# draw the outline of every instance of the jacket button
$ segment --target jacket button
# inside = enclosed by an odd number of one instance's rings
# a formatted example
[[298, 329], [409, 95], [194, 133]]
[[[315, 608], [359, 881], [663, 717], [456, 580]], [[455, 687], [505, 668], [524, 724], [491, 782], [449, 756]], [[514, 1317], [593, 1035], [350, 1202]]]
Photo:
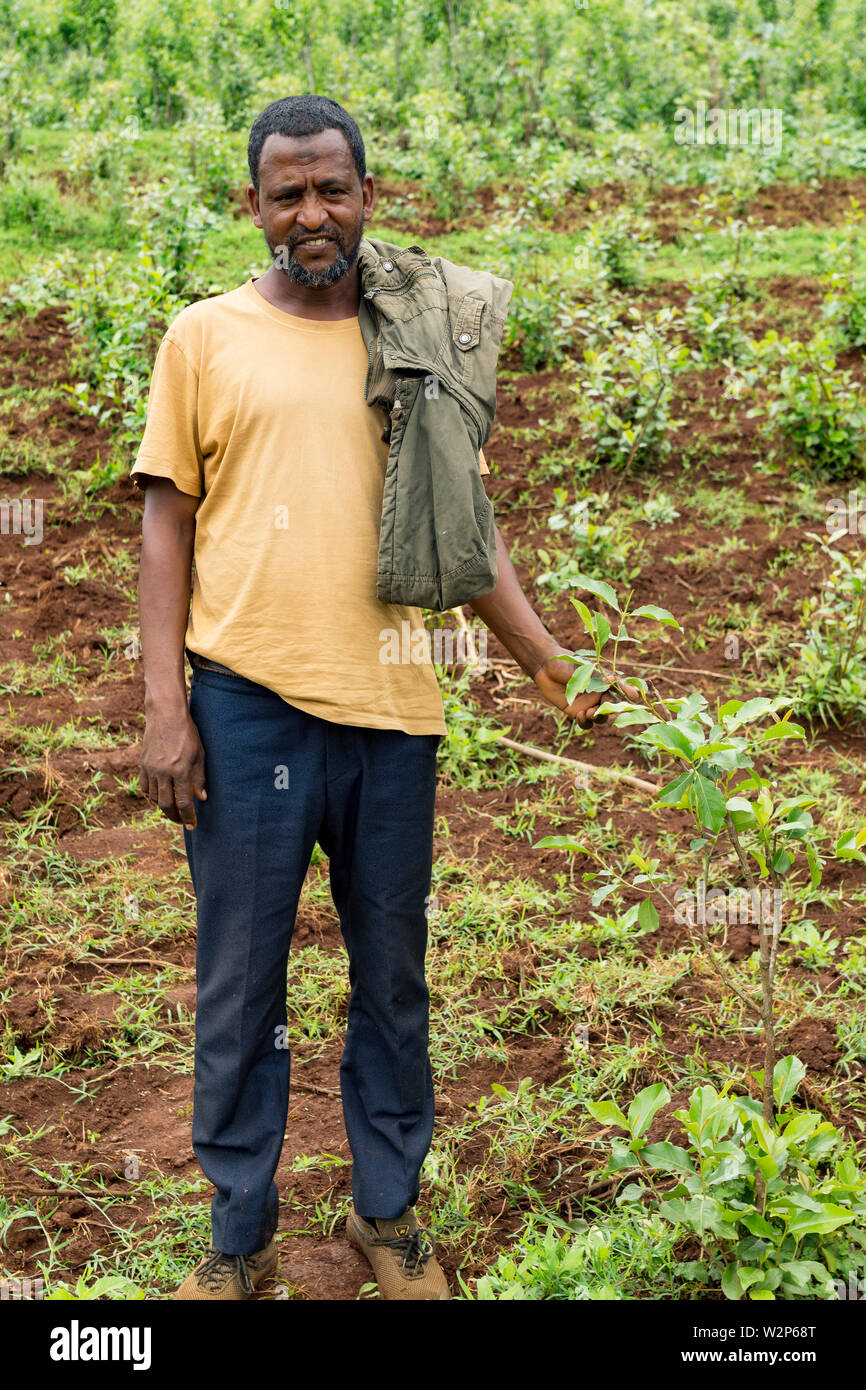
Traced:
[[393, 262], [389, 260], [383, 260], [381, 264], [383, 269], [387, 272], [391, 272], [393, 269]]
[[470, 342], [472, 337], [471, 333], [467, 332], [464, 332], [459, 335], [458, 340], [461, 343], [465, 344]]

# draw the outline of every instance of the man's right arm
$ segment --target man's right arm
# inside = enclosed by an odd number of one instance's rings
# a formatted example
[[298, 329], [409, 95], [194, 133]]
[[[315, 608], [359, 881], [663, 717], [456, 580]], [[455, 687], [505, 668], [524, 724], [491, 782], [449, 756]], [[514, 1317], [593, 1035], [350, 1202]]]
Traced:
[[188, 709], [184, 660], [184, 643], [188, 620], [195, 532], [195, 514], [202, 498], [180, 491], [170, 479], [149, 475], [146, 487], [139, 586], [140, 633], [144, 668], [146, 725], [142, 748], [140, 784], [143, 793], [156, 802], [167, 816], [193, 830], [196, 824], [195, 799], [206, 800], [204, 776], [204, 750]]

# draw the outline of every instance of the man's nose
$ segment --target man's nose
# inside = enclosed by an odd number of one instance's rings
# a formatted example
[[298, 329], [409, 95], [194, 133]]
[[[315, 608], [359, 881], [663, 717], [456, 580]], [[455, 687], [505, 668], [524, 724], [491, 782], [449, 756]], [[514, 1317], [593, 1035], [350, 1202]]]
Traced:
[[323, 205], [315, 193], [308, 193], [302, 200], [297, 216], [298, 223], [308, 232], [314, 233], [319, 230], [327, 219], [326, 211]]

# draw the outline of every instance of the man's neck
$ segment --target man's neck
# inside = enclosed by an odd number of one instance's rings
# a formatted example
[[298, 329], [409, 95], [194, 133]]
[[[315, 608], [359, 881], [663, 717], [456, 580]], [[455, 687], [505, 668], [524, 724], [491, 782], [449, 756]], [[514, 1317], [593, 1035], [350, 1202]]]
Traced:
[[299, 317], [322, 321], [337, 321], [357, 316], [360, 302], [360, 275], [357, 262], [342, 279], [333, 284], [316, 288], [300, 285], [290, 280], [283, 271], [272, 265], [265, 274], [254, 281], [254, 287], [268, 303], [286, 313]]

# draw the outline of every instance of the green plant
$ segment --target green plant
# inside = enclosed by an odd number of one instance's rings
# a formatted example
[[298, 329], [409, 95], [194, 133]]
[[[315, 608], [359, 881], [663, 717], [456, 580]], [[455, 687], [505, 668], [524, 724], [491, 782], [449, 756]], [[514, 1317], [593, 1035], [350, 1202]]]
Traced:
[[808, 968], [821, 969], [833, 968], [835, 956], [840, 944], [830, 929], [820, 933], [813, 920], [804, 919], [790, 926], [787, 935], [787, 940], [798, 948], [797, 954]]
[[439, 776], [452, 785], [478, 789], [490, 779], [496, 764], [502, 764], [504, 750], [499, 745], [500, 738], [510, 732], [510, 726], [502, 727], [488, 719], [466, 700], [470, 692], [470, 677], [467, 669], [456, 675], [435, 663], [434, 667], [442, 692], [447, 732], [441, 741], [438, 752]]
[[859, 264], [857, 252], [861, 242], [864, 214], [858, 201], [852, 197], [849, 213], [841, 232], [832, 238], [825, 254], [829, 270], [825, 278], [826, 293], [821, 312], [846, 347], [866, 346], [866, 273]]
[[622, 327], [614, 328], [608, 345], [584, 350], [585, 371], [573, 387], [577, 395], [577, 410], [584, 438], [591, 440], [597, 462], [606, 462], [621, 467], [625, 476], [635, 459], [642, 463], [667, 455], [671, 447], [669, 432], [678, 422], [670, 418], [674, 373], [688, 361], [688, 348], [677, 338], [669, 339], [668, 334], [676, 331], [680, 321], [675, 309], [667, 308], [642, 321], [637, 310], [628, 310], [628, 316], [637, 322], [633, 330]]
[[503, 342], [518, 349], [525, 367], [531, 371], [562, 361], [579, 341], [593, 343], [611, 320], [611, 311], [602, 298], [593, 295], [587, 290], [586, 275], [575, 259], [564, 261], [550, 251], [549, 236], [533, 217], [529, 206], [521, 204], [514, 208], [504, 207], [489, 221], [485, 239], [491, 249], [491, 268], [514, 283]]
[[637, 215], [628, 207], [620, 207], [614, 212], [598, 218], [589, 226], [586, 243], [594, 250], [600, 264], [603, 282], [607, 287], [618, 290], [634, 288], [641, 281], [646, 253], [656, 245], [648, 219]]
[[665, 493], [657, 493], [646, 499], [641, 508], [641, 514], [652, 529], [656, 529], [659, 525], [668, 525], [679, 517], [680, 513], [675, 507], [671, 498]]
[[[820, 477], [841, 478], [863, 471], [866, 448], [866, 396], [849, 371], [837, 369], [833, 347], [828, 335], [818, 333], [807, 343], [782, 337], [772, 330], [761, 341], [749, 343], [757, 367], [745, 374], [752, 385], [759, 384], [767, 391], [766, 399], [747, 411], [747, 416], [762, 418], [764, 431], [771, 439], [781, 439], [785, 452]], [[761, 369], [766, 362], [774, 371], [762, 376]]]
[[[710, 230], [722, 246], [722, 255], [714, 267], [700, 276], [685, 311], [685, 321], [698, 337], [700, 358], [707, 363], [723, 359], [732, 365], [748, 357], [748, 340], [744, 328], [744, 304], [749, 295], [748, 281], [744, 266], [747, 253], [755, 254], [772, 229], [757, 227], [744, 217], [731, 215], [728, 209], [735, 200], [731, 194], [716, 196], [701, 194], [699, 201], [699, 214], [692, 232], [696, 245], [702, 246]], [[749, 181], [748, 193], [756, 191]]]
[[820, 595], [804, 598], [802, 606], [802, 622], [807, 634], [806, 641], [793, 644], [800, 654], [795, 680], [798, 708], [810, 718], [839, 726], [842, 722], [863, 719], [866, 714], [866, 562], [860, 554], [848, 555], [813, 533], [808, 533], [831, 559], [832, 568]]
[[14, 166], [0, 185], [0, 227], [27, 233], [41, 243], [58, 238], [62, 233], [69, 234], [70, 210], [53, 181], [40, 180], [21, 166]]
[[[598, 577], [604, 576], [628, 581], [638, 572], [640, 543], [630, 530], [626, 517], [612, 512], [609, 493], [604, 493], [578, 499], [575, 503], [566, 503], [567, 489], [555, 488], [554, 501], [557, 508], [548, 519], [548, 527], [567, 541], [568, 549], [557, 547], [553, 552], [539, 546], [537, 556], [546, 568], [538, 575], [536, 582], [558, 593], [565, 589], [579, 587], [581, 573], [586, 573]], [[590, 518], [590, 506], [598, 515], [611, 517], [609, 521], [595, 521]]]
[[626, 1131], [630, 1139], [613, 1141], [608, 1173], [631, 1179], [617, 1197], [617, 1206], [647, 1208], [700, 1243], [701, 1258], [680, 1264], [681, 1276], [704, 1286], [718, 1286], [730, 1300], [836, 1299], [835, 1279], [866, 1273], [866, 1177], [858, 1166], [853, 1148], [818, 1111], [798, 1108], [793, 1102], [806, 1069], [797, 1057], [786, 1057], [775, 1064], [772, 1089], [778, 1114], [768, 1122], [758, 1101], [704, 1085], [693, 1090], [688, 1107], [674, 1111], [688, 1140], [686, 1148], [668, 1141], [649, 1143], [646, 1138], [654, 1116], [671, 1100], [667, 1088], [659, 1082], [637, 1093], [626, 1115], [612, 1100], [586, 1104], [597, 1121]]
[[224, 126], [220, 109], [212, 102], [204, 102], [194, 108], [179, 133], [192, 181], [205, 207], [218, 211], [228, 208], [233, 190], [241, 184], [244, 171], [239, 165], [236, 143]]
[[72, 1287], [62, 1282], [53, 1283], [44, 1295], [44, 1301], [82, 1301], [103, 1299], [125, 1301], [139, 1301], [146, 1299], [146, 1292], [127, 1278], [120, 1276], [104, 1276], [96, 1279], [92, 1284], [87, 1283], [87, 1275], [81, 1275]]
[[124, 125], [91, 132], [85, 131], [76, 132], [65, 151], [65, 167], [71, 183], [88, 189], [98, 182], [109, 186], [111, 197], [120, 197], [125, 189], [133, 164], [137, 146], [140, 140], [140, 132], [134, 124], [128, 122]]
[[[592, 612], [581, 600], [572, 599], [592, 646], [570, 655], [576, 669], [566, 688], [568, 700], [585, 691], [613, 690], [620, 698], [601, 704], [600, 713], [613, 713], [617, 727], [645, 725], [637, 739], [655, 748], [676, 768], [676, 775], [657, 791], [656, 805], [688, 811], [694, 830], [688, 849], [702, 856], [704, 892], [714, 860], [733, 859], [745, 887], [735, 889], [738, 916], [744, 902], [759, 930], [760, 1003], [735, 980], [713, 952], [706, 932], [699, 935], [703, 950], [724, 983], [743, 1001], [762, 1027], [764, 1048], [763, 1119], [772, 1124], [775, 1053], [774, 987], [780, 935], [782, 886], [803, 852], [813, 892], [821, 884], [823, 863], [819, 849], [827, 834], [816, 829], [809, 809], [817, 804], [813, 796], [779, 797], [764, 770], [781, 740], [804, 737], [803, 729], [790, 721], [790, 702], [786, 697], [718, 700], [713, 713], [701, 693], [663, 699], [641, 676], [624, 677], [618, 664], [621, 644], [635, 640], [626, 633], [626, 619], [642, 618], [676, 628], [680, 625], [668, 611], [649, 604], [630, 612], [631, 593], [622, 606], [610, 585], [585, 577], [582, 587], [613, 610], [616, 630], [604, 612]], [[629, 884], [647, 893], [637, 915], [641, 925], [658, 926], [659, 918], [651, 893], [658, 890], [676, 911], [663, 889], [674, 877], [636, 849], [627, 857], [634, 870]], [[583, 875], [586, 880], [602, 880], [592, 899], [594, 907], [625, 880], [590, 843], [565, 836], [550, 836], [538, 842], [538, 847], [555, 846], [593, 858], [600, 867]], [[854, 826], [835, 841], [834, 856], [865, 863], [866, 826]], [[719, 888], [720, 896], [730, 897], [730, 889]]]
[[461, 208], [467, 187], [475, 186], [483, 177], [485, 164], [478, 142], [473, 139], [465, 118], [465, 104], [459, 93], [434, 88], [416, 92], [409, 101], [405, 127], [405, 151], [394, 154], [394, 162], [402, 175], [422, 179], [432, 192], [439, 217], [454, 217]]

